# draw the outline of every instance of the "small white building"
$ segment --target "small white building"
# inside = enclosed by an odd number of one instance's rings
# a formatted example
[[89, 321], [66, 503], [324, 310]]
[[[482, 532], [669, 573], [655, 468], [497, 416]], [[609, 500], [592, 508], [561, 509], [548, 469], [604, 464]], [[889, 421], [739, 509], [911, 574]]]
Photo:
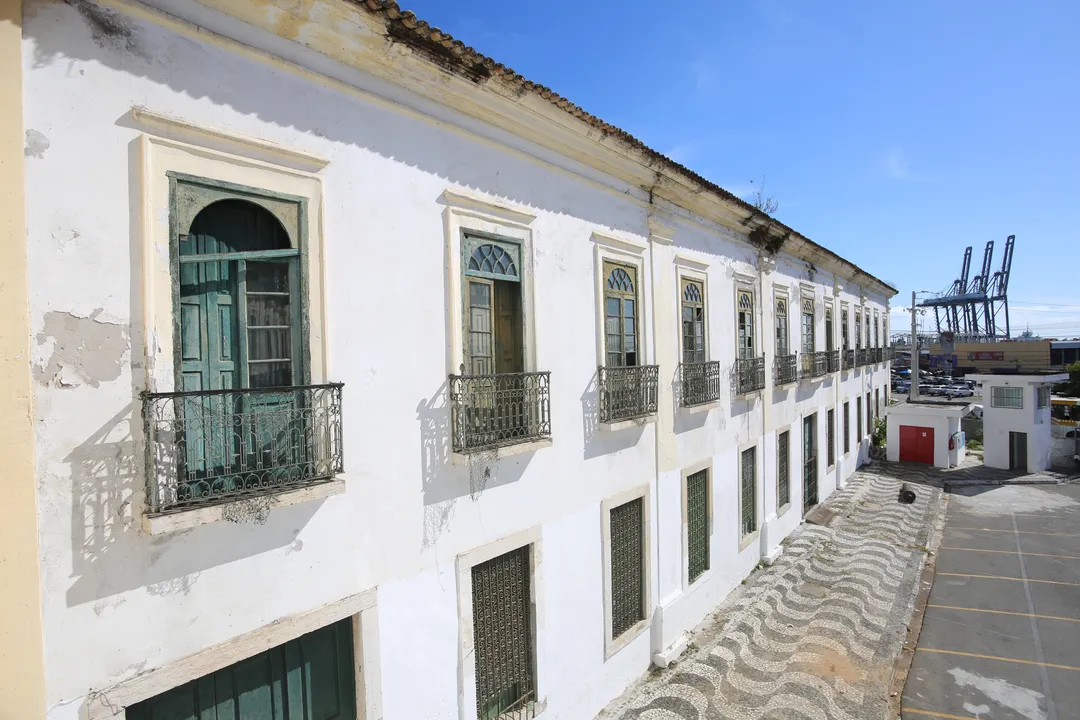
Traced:
[[966, 375], [967, 379], [976, 381], [980, 385], [984, 403], [984, 461], [986, 466], [1027, 472], [1038, 472], [1051, 467], [1052, 436], [1051, 427], [1051, 386], [1069, 379], [1066, 373], [1044, 374], [982, 374]]
[[889, 407], [887, 411], [887, 460], [891, 462], [903, 461], [930, 464], [940, 468], [954, 467], [960, 464], [966, 456], [963, 437], [960, 427], [961, 418], [969, 412], [971, 403], [960, 400], [923, 398]]

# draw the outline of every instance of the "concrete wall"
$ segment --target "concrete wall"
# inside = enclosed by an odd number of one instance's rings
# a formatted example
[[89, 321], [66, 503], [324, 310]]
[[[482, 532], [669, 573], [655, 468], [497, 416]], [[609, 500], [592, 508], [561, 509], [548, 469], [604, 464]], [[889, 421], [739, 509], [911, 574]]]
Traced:
[[1071, 438], [1052, 438], [1051, 467], [1068, 472], [1074, 472], [1078, 469], [1077, 462], [1073, 459], [1076, 455], [1080, 454], [1077, 450], [1075, 439]]
[[[27, 228], [47, 698], [51, 720], [82, 718], [89, 700], [119, 684], [275, 622], [377, 587], [380, 686], [386, 720], [467, 716], [463, 688], [463, 636], [457, 565], [468, 552], [526, 531], [543, 548], [536, 652], [541, 695], [552, 718], [589, 718], [649, 667], [650, 660], [696, 623], [799, 523], [801, 512], [800, 418], [835, 405], [839, 424], [843, 399], [889, 383], [884, 364], [741, 398], [726, 390], [719, 407], [694, 415], [674, 407], [678, 333], [676, 268], [686, 267], [707, 276], [710, 356], [729, 373], [734, 360], [734, 283], [746, 277], [758, 293], [758, 338], [771, 338], [773, 288], [813, 295], [822, 329], [825, 302], [863, 303], [887, 317], [886, 298], [783, 253], [768, 273], [740, 233], [675, 207], [650, 208], [647, 193], [596, 171], [352, 70], [334, 66], [335, 81], [250, 49], [271, 42], [250, 27], [223, 22], [215, 30], [242, 34], [243, 47], [132, 3], [118, 9], [87, 3], [32, 3], [23, 44], [26, 128], [39, 139], [27, 165]], [[152, 538], [141, 529], [145, 452], [138, 393], [171, 384], [169, 309], [158, 269], [167, 256], [168, 198], [160, 189], [165, 170], [179, 168], [261, 188], [276, 183], [310, 194], [322, 260], [312, 310], [323, 318], [312, 334], [321, 358], [313, 373], [345, 383], [345, 493], [273, 511], [263, 526], [219, 522]], [[527, 240], [527, 270], [533, 282], [530, 363], [552, 373], [552, 447], [501, 459], [464, 462], [450, 452], [446, 376], [461, 363], [452, 226], [520, 232]], [[646, 355], [661, 364], [661, 409], [655, 422], [612, 432], [597, 424], [598, 273], [607, 252], [641, 263]], [[652, 509], [652, 627], [605, 661], [600, 503], [644, 484]], [[706, 464], [713, 468], [712, 570], [691, 588], [683, 584], [681, 485], [684, 470]], [[759, 449], [759, 540], [742, 548], [737, 528], [738, 450], [749, 443]], [[775, 518], [775, 429], [792, 425], [792, 508]], [[822, 500], [858, 466], [857, 450], [819, 473]], [[824, 419], [819, 420], [818, 457], [825, 461]], [[322, 55], [309, 61], [330, 73]]]
[[42, 662], [41, 592], [39, 571], [38, 522], [34, 453], [33, 394], [30, 373], [30, 331], [27, 295], [28, 283], [24, 183], [24, 142], [29, 155], [35, 138], [24, 134], [22, 111], [23, 86], [21, 0], [0, 0], [0, 111], [0, 457], [0, 485], [5, 493], [0, 508], [0, 705], [0, 719], [40, 718], [45, 713], [45, 691]]
[[941, 468], [955, 467], [967, 456], [962, 448], [949, 449], [949, 438], [960, 430], [960, 418], [956, 410], [951, 416], [942, 409], [928, 406], [902, 404], [891, 407], [887, 415], [888, 422], [887, 433], [887, 459], [891, 462], [900, 462], [900, 428], [904, 426], [926, 427], [934, 429], [934, 466]]
[[[1041, 382], [1030, 378], [1010, 376], [1002, 376], [981, 382], [984, 401], [984, 461], [987, 466], [1009, 469], [1010, 459], [1010, 432], [1027, 433], [1027, 472], [1037, 472], [1051, 467], [1052, 441], [1052, 430], [1049, 404], [1046, 408], [1037, 408], [1037, 390]], [[992, 387], [1023, 387], [1023, 409], [992, 407]]]

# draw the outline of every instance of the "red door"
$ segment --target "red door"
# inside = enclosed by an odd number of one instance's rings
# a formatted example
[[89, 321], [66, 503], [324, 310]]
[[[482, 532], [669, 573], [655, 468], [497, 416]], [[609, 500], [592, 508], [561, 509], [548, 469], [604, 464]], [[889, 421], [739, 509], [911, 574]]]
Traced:
[[901, 425], [900, 430], [900, 460], [903, 461], [924, 463], [934, 465], [934, 429], [930, 427], [906, 426]]

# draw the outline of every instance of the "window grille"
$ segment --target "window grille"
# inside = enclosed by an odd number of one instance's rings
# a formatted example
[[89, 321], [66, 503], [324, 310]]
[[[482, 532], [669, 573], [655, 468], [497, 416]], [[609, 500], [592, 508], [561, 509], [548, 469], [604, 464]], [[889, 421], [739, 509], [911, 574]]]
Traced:
[[533, 649], [532, 607], [530, 585], [530, 546], [525, 546], [472, 567], [473, 618], [476, 672], [477, 716], [479, 720], [520, 720], [533, 717], [536, 695]]
[[643, 499], [640, 497], [610, 510], [610, 555], [612, 640], [620, 636], [644, 618], [644, 566]]
[[880, 390], [875, 388], [874, 395], [874, 418], [880, 418]]
[[1023, 387], [1012, 387], [994, 386], [991, 390], [991, 403], [992, 407], [1019, 409], [1023, 408]]
[[871, 401], [871, 395], [868, 391], [865, 396], [866, 420], [866, 428], [867, 434], [873, 434], [873, 419]]
[[752, 447], [743, 451], [741, 457], [741, 536], [746, 536], [756, 531], [756, 485], [755, 481], [756, 469], [756, 448]]
[[687, 477], [687, 537], [688, 559], [688, 577], [691, 584], [709, 568], [708, 490], [708, 470], [702, 470]]
[[1037, 408], [1042, 409], [1050, 406], [1051, 388], [1046, 386], [1037, 388]]
[[850, 452], [851, 448], [850, 427], [850, 402], [845, 402], [843, 408], [843, 445], [845, 454]]
[[860, 442], [863, 437], [862, 418], [862, 398], [857, 396], [856, 400], [857, 404], [856, 411], [856, 419], [857, 429], [856, 436], [857, 442]]
[[835, 426], [834, 428], [835, 413], [833, 409], [827, 410], [827, 466], [832, 467], [835, 463]]
[[803, 476], [803, 489], [804, 511], [818, 503], [818, 494], [816, 448], [816, 428], [815, 415], [808, 415], [803, 422], [803, 438], [804, 446], [803, 457], [804, 461]]
[[789, 460], [789, 432], [784, 431], [778, 435], [778, 471], [777, 475], [778, 487], [778, 507], [782, 507], [790, 502], [790, 483]]

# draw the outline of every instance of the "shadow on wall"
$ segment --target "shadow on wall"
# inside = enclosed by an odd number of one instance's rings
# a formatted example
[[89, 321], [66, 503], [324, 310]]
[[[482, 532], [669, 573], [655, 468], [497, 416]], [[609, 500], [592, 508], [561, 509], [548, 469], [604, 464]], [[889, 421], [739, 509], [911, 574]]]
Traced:
[[[65, 458], [70, 467], [72, 486], [72, 547], [74, 583], [67, 590], [68, 607], [96, 601], [144, 586], [151, 595], [187, 593], [203, 570], [290, 544], [322, 504], [321, 500], [273, 510], [265, 525], [238, 525], [222, 521], [187, 531], [158, 536], [146, 536], [138, 523], [145, 497], [143, 481], [144, 444], [139, 403], [133, 403], [114, 416]], [[94, 608], [100, 614], [104, 606]]]
[[532, 452], [501, 458], [496, 450], [479, 451], [466, 455], [456, 454], [452, 452], [450, 407], [448, 396], [448, 383], [444, 382], [430, 399], [421, 399], [416, 409], [420, 427], [420, 442], [424, 523], [421, 549], [429, 549], [448, 527], [453, 516], [456, 502], [466, 496], [475, 501], [486, 491], [520, 481], [536, 452]]
[[599, 400], [598, 375], [594, 373], [580, 397], [582, 412], [584, 449], [582, 456], [586, 459], [607, 455], [636, 446], [644, 432], [645, 424], [638, 425], [614, 431], [605, 430], [600, 427], [599, 416]]
[[[250, 62], [216, 46], [202, 43], [87, 0], [60, 2], [28, 2], [24, 17], [24, 37], [34, 42], [34, 68], [75, 61], [92, 61], [110, 68], [146, 78], [200, 103], [207, 101], [279, 126], [369, 151], [442, 178], [451, 183], [500, 195], [522, 204], [582, 218], [618, 231], [641, 233], [641, 215], [625, 212], [625, 201], [594, 191], [579, 183], [575, 192], [567, 192], [565, 182], [536, 182], [537, 165], [522, 163], [505, 164], [506, 155], [479, 142], [452, 142], [432, 124], [381, 108], [298, 75], [260, 63], [258, 72], [276, 76], [273, 81], [280, 90], [268, 94], [266, 82], [248, 82], [234, 72], [237, 64]], [[346, 79], [368, 77], [359, 71], [334, 63], [316, 52], [266, 34], [267, 39]], [[382, 51], [387, 61], [406, 46], [387, 41]], [[56, 27], [81, 27], [85, 33], [61, 31]], [[67, 77], [70, 83], [86, 82], [78, 74]], [[95, 89], [87, 87], [84, 92], [91, 96]], [[502, 157], [502, 169], [493, 169]], [[375, 42], [371, 52], [381, 52]], [[48, 128], [28, 128], [36, 133]]]

